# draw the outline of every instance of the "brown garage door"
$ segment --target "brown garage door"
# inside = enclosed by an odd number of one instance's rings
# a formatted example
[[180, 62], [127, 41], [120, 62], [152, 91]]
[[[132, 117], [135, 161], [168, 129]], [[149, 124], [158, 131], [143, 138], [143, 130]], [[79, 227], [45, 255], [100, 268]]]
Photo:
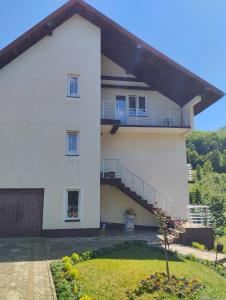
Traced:
[[42, 220], [43, 206], [44, 190], [42, 189], [0, 189], [0, 237], [21, 236], [40, 236], [42, 228]]

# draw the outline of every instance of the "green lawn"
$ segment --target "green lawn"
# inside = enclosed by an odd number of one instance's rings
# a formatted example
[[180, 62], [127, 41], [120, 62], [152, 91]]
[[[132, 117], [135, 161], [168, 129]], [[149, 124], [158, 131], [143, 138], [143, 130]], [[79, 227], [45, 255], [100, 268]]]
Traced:
[[[127, 299], [125, 294], [126, 288], [134, 289], [142, 278], [152, 273], [157, 272], [165, 271], [165, 263], [163, 253], [157, 250], [147, 248], [146, 247], [137, 246], [117, 251], [103, 257], [80, 263], [77, 266], [81, 274], [81, 280], [84, 291], [87, 294], [94, 300], [100, 299], [107, 300], [120, 300]], [[188, 260], [183, 261], [173, 257], [170, 262], [170, 269], [172, 274], [200, 280], [206, 285], [205, 290], [195, 299], [208, 299], [221, 300], [226, 299], [226, 280], [213, 270], [197, 262], [187, 261]], [[148, 294], [139, 298], [143, 300], [152, 299], [176, 299], [174, 298], [170, 298], [167, 294], [166, 298], [154, 298]]]

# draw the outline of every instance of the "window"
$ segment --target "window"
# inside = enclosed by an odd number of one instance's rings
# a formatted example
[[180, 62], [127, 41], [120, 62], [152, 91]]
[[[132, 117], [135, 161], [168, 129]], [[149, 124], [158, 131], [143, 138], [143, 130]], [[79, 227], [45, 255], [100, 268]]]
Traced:
[[129, 111], [130, 115], [140, 115], [138, 116], [146, 115], [146, 98], [143, 96], [129, 96]]
[[135, 115], [136, 113], [136, 96], [129, 96], [129, 112], [131, 115]]
[[78, 134], [79, 136], [78, 132], [72, 131], [68, 131], [67, 133], [66, 150], [66, 154], [70, 156], [77, 156], [79, 155], [78, 146]]
[[67, 190], [66, 193], [66, 221], [69, 220], [79, 220], [80, 216], [80, 190]]
[[69, 75], [68, 78], [68, 97], [73, 97], [77, 98], [80, 97], [79, 92], [79, 83], [80, 79], [79, 76], [73, 75]]

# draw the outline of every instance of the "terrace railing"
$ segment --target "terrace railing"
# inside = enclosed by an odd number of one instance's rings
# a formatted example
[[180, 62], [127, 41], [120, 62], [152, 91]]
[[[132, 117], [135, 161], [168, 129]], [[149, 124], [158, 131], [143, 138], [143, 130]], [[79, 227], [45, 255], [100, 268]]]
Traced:
[[115, 101], [101, 101], [101, 118], [106, 120], [118, 120], [121, 124], [126, 125], [138, 125], [142, 126], [165, 127], [190, 127], [190, 123], [189, 112], [181, 109], [170, 109], [166, 110], [162, 109], [155, 109], [151, 110], [143, 109], [119, 108], [115, 107]]

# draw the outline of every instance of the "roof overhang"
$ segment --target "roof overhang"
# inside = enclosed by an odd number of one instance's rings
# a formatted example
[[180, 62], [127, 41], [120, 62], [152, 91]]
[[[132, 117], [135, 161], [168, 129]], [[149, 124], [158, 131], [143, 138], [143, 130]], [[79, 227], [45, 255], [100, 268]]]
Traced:
[[201, 95], [202, 101], [194, 106], [196, 115], [221, 98], [224, 94], [223, 92], [175, 62], [138, 38], [98, 11], [83, 1], [81, 0], [71, 0], [50, 15], [0, 51], [0, 68], [2, 68], [40, 40], [47, 35], [52, 35], [53, 30], [71, 17], [76, 14], [80, 15], [97, 26], [101, 28], [101, 41], [102, 53], [127, 71], [172, 100], [182, 107], [197, 95]]

